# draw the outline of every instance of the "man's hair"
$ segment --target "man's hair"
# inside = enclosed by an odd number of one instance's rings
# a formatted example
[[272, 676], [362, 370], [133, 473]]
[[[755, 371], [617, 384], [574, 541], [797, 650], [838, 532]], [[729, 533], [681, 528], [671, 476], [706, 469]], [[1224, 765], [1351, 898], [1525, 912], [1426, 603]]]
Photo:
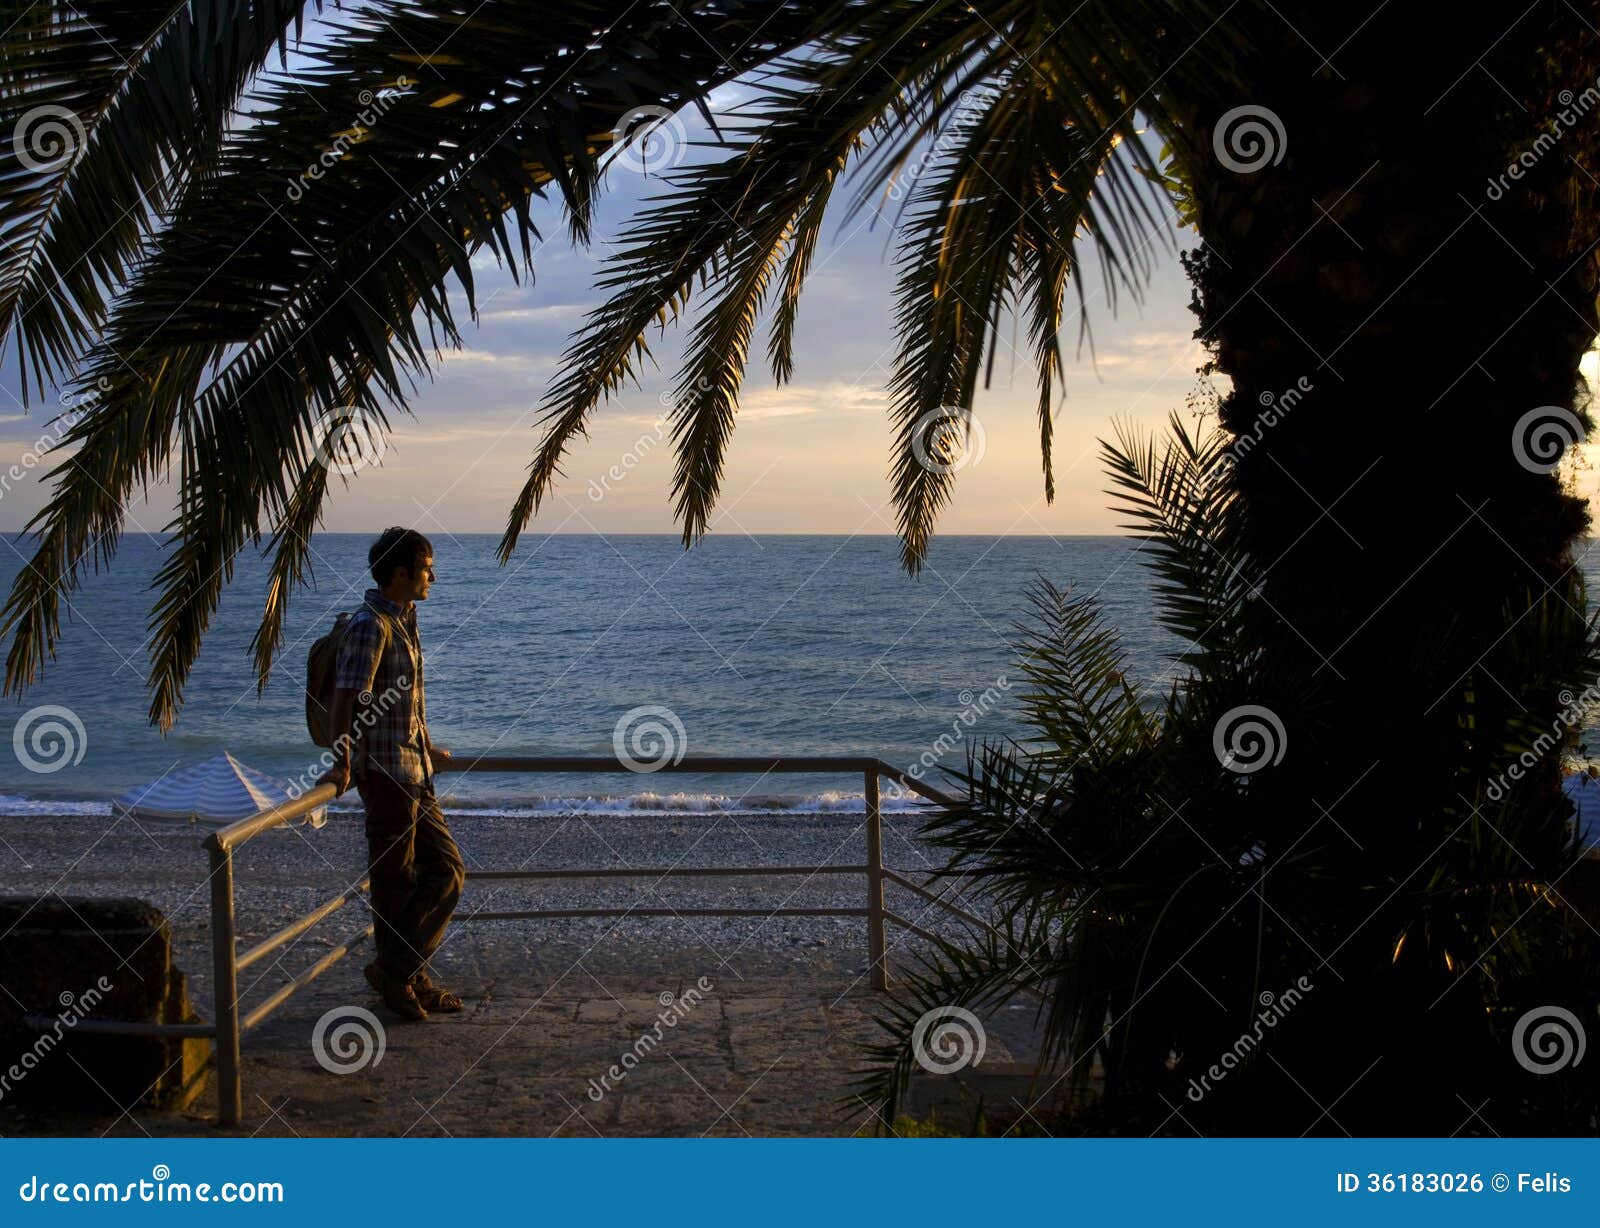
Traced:
[[368, 557], [371, 574], [378, 587], [383, 588], [391, 581], [396, 570], [403, 567], [415, 574], [419, 557], [433, 554], [431, 542], [417, 530], [396, 526], [384, 530], [369, 549]]

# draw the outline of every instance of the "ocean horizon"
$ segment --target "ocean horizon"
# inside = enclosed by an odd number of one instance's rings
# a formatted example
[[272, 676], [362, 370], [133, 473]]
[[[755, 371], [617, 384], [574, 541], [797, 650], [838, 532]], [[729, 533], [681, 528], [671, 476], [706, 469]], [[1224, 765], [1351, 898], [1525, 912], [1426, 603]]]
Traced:
[[[433, 740], [455, 751], [480, 754], [612, 756], [626, 746], [644, 765], [675, 754], [876, 756], [939, 787], [946, 768], [963, 766], [968, 740], [1023, 737], [1013, 643], [1038, 578], [1094, 593], [1124, 638], [1131, 680], [1157, 697], [1173, 676], [1178, 640], [1155, 623], [1149, 575], [1136, 537], [948, 534], [936, 538], [920, 578], [900, 570], [898, 540], [889, 535], [762, 534], [710, 536], [686, 551], [671, 533], [528, 535], [504, 568], [493, 558], [498, 535], [433, 533], [437, 586], [418, 612]], [[303, 721], [303, 678], [308, 647], [365, 591], [367, 533], [320, 533], [314, 540], [313, 585], [291, 598], [284, 643], [267, 687], [258, 697], [249, 646], [265, 592], [266, 562], [254, 551], [242, 554], [192, 674], [179, 720], [165, 736], [147, 723], [147, 617], [163, 545], [152, 537], [126, 537], [110, 569], [88, 575], [64, 612], [60, 657], [12, 705], [13, 746], [26, 743], [29, 714], [63, 707], [82, 723], [82, 744], [69, 755], [13, 754], [0, 761], [0, 815], [108, 813], [112, 799], [224, 752], [278, 780], [309, 783], [322, 768]], [[858, 775], [757, 777], [642, 770], [600, 774], [446, 774], [438, 782], [446, 808], [487, 814], [832, 811], [859, 814], [865, 802]], [[914, 807], [905, 790], [885, 785], [887, 808]], [[0, 564], [7, 587], [21, 562], [15, 549]]]

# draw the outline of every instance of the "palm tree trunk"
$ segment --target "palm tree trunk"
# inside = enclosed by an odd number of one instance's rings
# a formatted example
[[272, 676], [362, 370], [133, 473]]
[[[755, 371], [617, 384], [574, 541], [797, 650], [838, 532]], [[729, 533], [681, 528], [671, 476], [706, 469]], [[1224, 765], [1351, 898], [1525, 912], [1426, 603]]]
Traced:
[[[1427, 1039], [1470, 1048], [1484, 1030], [1484, 1012], [1449, 1000], [1455, 977], [1432, 947], [1395, 953], [1398, 909], [1431, 885], [1439, 892], [1487, 870], [1555, 882], [1567, 871], [1558, 747], [1541, 742], [1521, 780], [1501, 780], [1513, 747], [1564, 727], [1562, 693], [1581, 669], [1583, 592], [1572, 551], [1589, 515], [1546, 466], [1548, 430], [1514, 443], [1518, 423], [1574, 432], [1588, 427], [1578, 363], [1597, 335], [1595, 243], [1600, 236], [1600, 48], [1585, 22], [1567, 6], [1536, 6], [1502, 36], [1472, 22], [1446, 23], [1431, 6], [1385, 5], [1372, 15], [1342, 6], [1304, 4], [1264, 20], [1239, 104], [1267, 109], [1260, 148], [1215, 116], [1195, 115], [1201, 145], [1188, 149], [1203, 247], [1189, 260], [1201, 333], [1233, 386], [1220, 417], [1232, 434], [1251, 554], [1266, 575], [1258, 607], [1264, 670], [1288, 737], [1282, 771], [1294, 774], [1277, 850], [1319, 848], [1347, 889], [1327, 923], [1297, 950], [1346, 996], [1344, 1026], [1374, 1013], [1374, 993], [1417, 1027], [1383, 1024], [1382, 1045], [1349, 1045], [1314, 1084], [1318, 1094], [1338, 1097], [1376, 1054], [1386, 1070], [1349, 1094], [1395, 1099], [1394, 1079], [1412, 1058], [1430, 1072], [1449, 1064]], [[1351, 987], [1349, 970], [1362, 965], [1394, 968], [1388, 985]], [[1448, 1069], [1414, 1089], [1458, 1109]]]

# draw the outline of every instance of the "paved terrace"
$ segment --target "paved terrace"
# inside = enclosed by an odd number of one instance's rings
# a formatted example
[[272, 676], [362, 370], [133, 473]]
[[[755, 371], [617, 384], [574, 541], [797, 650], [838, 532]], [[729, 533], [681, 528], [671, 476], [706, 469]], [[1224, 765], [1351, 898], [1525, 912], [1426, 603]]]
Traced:
[[[466, 1012], [417, 1024], [395, 1021], [360, 978], [365, 951], [357, 951], [244, 1039], [243, 1054], [244, 1123], [236, 1129], [216, 1129], [211, 1085], [184, 1114], [129, 1113], [88, 1120], [54, 1118], [0, 1104], [0, 1132], [8, 1134], [364, 1136], [831, 1135], [862, 1131], [866, 1121], [842, 1116], [836, 1099], [846, 1094], [862, 1043], [881, 1035], [870, 1016], [883, 997], [867, 988], [864, 943], [793, 933], [790, 950], [749, 950], [723, 968], [705, 946], [673, 949], [659, 942], [675, 925], [638, 921], [600, 944], [539, 944], [537, 923], [483, 923], [461, 928], [438, 960], [437, 973], [469, 998]], [[351, 1073], [333, 1073], [319, 1062], [312, 1034], [327, 1011], [348, 1022], [352, 1005], [368, 1009], [383, 1023], [384, 1053], [375, 1064], [353, 1057]], [[988, 1025], [986, 1066], [1030, 1054], [1032, 1008], [1015, 1008]], [[653, 1039], [636, 1065], [602, 1092], [594, 1086], [647, 1034]], [[665, 993], [683, 1003], [681, 1017], [653, 1040]], [[335, 1023], [322, 1049], [336, 1065], [340, 1050]], [[683, 997], [703, 975], [713, 986], [696, 1001]]]

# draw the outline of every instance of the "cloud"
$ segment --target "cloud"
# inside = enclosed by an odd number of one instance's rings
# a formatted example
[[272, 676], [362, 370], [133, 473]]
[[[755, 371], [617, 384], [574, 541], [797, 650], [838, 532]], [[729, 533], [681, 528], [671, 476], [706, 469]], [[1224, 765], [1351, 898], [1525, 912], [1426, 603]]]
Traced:
[[788, 385], [777, 388], [766, 388], [740, 396], [739, 418], [755, 420], [814, 414], [851, 414], [884, 412], [889, 399], [887, 390], [883, 386], [838, 381], [813, 384]]
[[557, 360], [552, 356], [532, 356], [524, 354], [510, 354], [470, 348], [461, 350], [445, 350], [443, 363], [489, 366], [510, 370], [547, 371], [554, 368]]
[[18, 465], [43, 472], [75, 454], [79, 449], [77, 445], [66, 447], [56, 445], [53, 439], [46, 439], [43, 445], [18, 441], [0, 442], [0, 464], [5, 466]]
[[553, 320], [569, 318], [584, 310], [579, 304], [549, 304], [544, 306], [507, 308], [481, 313], [480, 320], [484, 322], [503, 321]]
[[1174, 330], [1139, 333], [1120, 338], [1113, 346], [1091, 352], [1085, 348], [1079, 361], [1082, 368], [1113, 379], [1122, 378], [1153, 380], [1168, 377], [1179, 379], [1189, 378], [1206, 357], [1204, 350], [1192, 335]]
[[398, 446], [416, 444], [437, 445], [482, 438], [502, 438], [515, 429], [515, 425], [510, 428], [474, 427], [460, 427], [439, 431], [410, 431], [400, 427], [393, 432], [393, 439]]

